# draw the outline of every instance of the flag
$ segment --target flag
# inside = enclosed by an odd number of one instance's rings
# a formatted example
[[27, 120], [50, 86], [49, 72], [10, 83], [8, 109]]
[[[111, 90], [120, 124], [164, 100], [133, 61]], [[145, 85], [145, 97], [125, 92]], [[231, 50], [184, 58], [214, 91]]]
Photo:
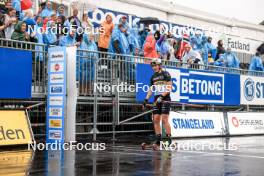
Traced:
[[184, 49], [186, 45], [190, 43], [189, 36], [188, 34], [184, 34], [182, 39], [180, 43], [179, 50], [178, 48], [177, 55], [176, 54], [177, 58], [181, 60], [182, 56], [183, 58], [184, 53]]

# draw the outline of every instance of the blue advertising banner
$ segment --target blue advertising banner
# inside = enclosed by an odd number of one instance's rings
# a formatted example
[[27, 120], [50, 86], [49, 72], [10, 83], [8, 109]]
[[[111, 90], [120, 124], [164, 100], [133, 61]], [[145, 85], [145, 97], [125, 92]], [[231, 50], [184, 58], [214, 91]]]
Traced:
[[48, 87], [47, 106], [46, 137], [46, 143], [53, 143], [62, 144], [64, 141], [64, 122], [66, 99], [66, 47], [53, 47], [48, 50], [49, 55], [48, 70]]
[[0, 78], [1, 82], [0, 91], [0, 99], [30, 99], [31, 97], [32, 74], [32, 52], [28, 51], [4, 48], [0, 48]]
[[[202, 71], [183, 69], [169, 68], [164, 69], [169, 72], [172, 78], [173, 87], [170, 95], [173, 102], [178, 102], [182, 103], [203, 104], [207, 104], [230, 105], [240, 105], [240, 75], [218, 73]], [[136, 78], [137, 84], [137, 101], [142, 101], [145, 99], [147, 92], [146, 93], [147, 88], [150, 84], [150, 80], [153, 73], [153, 71], [150, 65], [144, 64], [137, 64], [137, 74]], [[153, 102], [153, 96], [150, 101]]]

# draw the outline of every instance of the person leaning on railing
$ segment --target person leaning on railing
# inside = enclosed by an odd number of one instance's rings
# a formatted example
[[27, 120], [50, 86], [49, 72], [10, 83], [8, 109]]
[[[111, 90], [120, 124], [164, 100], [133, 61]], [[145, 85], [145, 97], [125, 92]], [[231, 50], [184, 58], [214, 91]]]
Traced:
[[36, 42], [36, 39], [33, 33], [33, 35], [30, 35], [26, 32], [27, 26], [25, 22], [20, 21], [20, 22], [17, 23], [15, 27], [15, 29], [11, 37], [12, 40], [22, 41], [35, 42]]

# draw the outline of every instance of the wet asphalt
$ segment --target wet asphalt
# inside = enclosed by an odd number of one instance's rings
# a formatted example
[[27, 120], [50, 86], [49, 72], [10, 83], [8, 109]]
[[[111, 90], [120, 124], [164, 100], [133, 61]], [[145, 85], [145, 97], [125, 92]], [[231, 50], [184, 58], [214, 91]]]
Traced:
[[128, 175], [137, 176], [186, 176], [264, 176], [264, 136], [250, 136], [246, 137], [218, 138], [188, 139], [177, 139], [178, 146], [174, 145], [170, 148], [162, 148], [162, 150], [154, 151], [150, 148], [143, 151], [140, 145], [143, 140], [136, 142], [131, 137], [131, 143], [129, 139], [114, 143], [106, 143], [106, 150], [99, 150], [95, 151], [85, 150], [53, 151], [36, 151], [24, 149], [16, 150], [0, 149], [0, 176], [32, 175], [56, 176], [71, 176], [94, 175], [110, 176], [115, 175], [124, 176]]

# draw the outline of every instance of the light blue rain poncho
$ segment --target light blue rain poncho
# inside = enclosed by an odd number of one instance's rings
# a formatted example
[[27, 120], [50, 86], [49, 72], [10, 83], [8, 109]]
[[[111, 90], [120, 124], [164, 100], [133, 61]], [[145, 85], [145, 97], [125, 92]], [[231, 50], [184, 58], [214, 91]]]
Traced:
[[56, 28], [51, 28], [51, 27], [54, 22], [50, 21], [47, 24], [47, 30], [43, 35], [43, 40], [45, 44], [50, 45], [57, 45], [58, 43], [57, 37], [56, 34]]
[[20, 12], [22, 12], [21, 7], [21, 1], [19, 0], [12, 0], [12, 7], [18, 12], [19, 12], [20, 15], [19, 16], [20, 19], [24, 18], [23, 17], [22, 13]]
[[53, 8], [49, 8], [46, 6], [42, 11], [40, 15], [44, 18], [47, 17], [51, 17], [54, 13], [55, 12], [51, 9]]
[[264, 71], [263, 63], [261, 57], [257, 56], [253, 56], [255, 57], [252, 57], [251, 62], [249, 68], [250, 71]]
[[217, 62], [221, 62], [216, 64], [220, 64], [217, 66], [222, 66], [232, 68], [239, 68], [240, 62], [236, 55], [234, 53], [230, 52], [226, 52], [225, 54], [221, 55], [220, 60], [219, 58]]
[[132, 49], [132, 52], [134, 55], [137, 48], [139, 51], [140, 53], [142, 49], [140, 43], [140, 39], [139, 32], [137, 27], [133, 27], [130, 31], [130, 35], [128, 36], [128, 40], [130, 45]]
[[199, 35], [195, 35], [190, 38], [190, 43], [192, 47], [193, 50], [200, 50], [202, 47], [202, 37], [199, 33]]
[[124, 23], [122, 23], [122, 17], [119, 21], [119, 24], [122, 24], [122, 27], [126, 29], [128, 31], [126, 32], [129, 36], [130, 32], [130, 27], [127, 21]]
[[[36, 37], [38, 41], [38, 44], [44, 44], [43, 35], [42, 31], [41, 30], [42, 25], [38, 24], [37, 23], [34, 27], [36, 33]], [[44, 50], [43, 46], [36, 46], [36, 51], [39, 51], [37, 52], [36, 53], [36, 58], [40, 60], [41, 61], [43, 61], [43, 54]]]
[[120, 54], [124, 54], [129, 55], [130, 53], [130, 49], [128, 39], [124, 33], [120, 31], [121, 30], [117, 27], [119, 26], [115, 26], [115, 27], [112, 34], [109, 47], [108, 52], [113, 53], [118, 53], [114, 47], [114, 42], [117, 41], [118, 41], [118, 44], [120, 51], [119, 55]]
[[[97, 52], [98, 50], [98, 48], [95, 42], [90, 40], [88, 35], [86, 34], [83, 35], [83, 40], [79, 48], [80, 49], [79, 53], [80, 57], [78, 57], [79, 61], [77, 61], [77, 79], [82, 82], [86, 82], [89, 81], [94, 80], [94, 67], [96, 59], [100, 58], [99, 57]], [[90, 52], [87, 52], [88, 51]]]
[[75, 41], [76, 37], [76, 33], [73, 37], [71, 36], [70, 36], [69, 32], [67, 35], [62, 38], [61, 39], [59, 42], [59, 46], [74, 46], [76, 42], [76, 39]]
[[203, 60], [203, 63], [207, 65], [208, 63], [208, 53], [209, 51], [206, 45], [207, 43], [207, 37], [206, 36], [202, 36], [201, 49], [200, 50], [201, 56]]

